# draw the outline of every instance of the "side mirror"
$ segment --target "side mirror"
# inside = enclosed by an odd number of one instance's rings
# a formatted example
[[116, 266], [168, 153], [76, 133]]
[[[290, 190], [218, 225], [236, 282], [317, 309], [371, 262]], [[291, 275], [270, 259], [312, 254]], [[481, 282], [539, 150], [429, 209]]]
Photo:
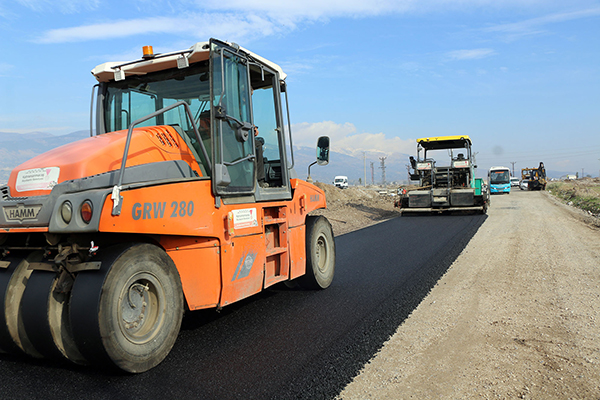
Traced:
[[327, 165], [329, 162], [329, 151], [330, 141], [329, 137], [325, 136], [318, 137], [316, 157], [318, 165]]
[[308, 166], [308, 173], [307, 182], [312, 183], [312, 179], [310, 175], [310, 167], [316, 163], [321, 166], [327, 165], [329, 162], [329, 150], [330, 140], [328, 136], [322, 136], [318, 138], [317, 144], [316, 155], [317, 160], [312, 163]]

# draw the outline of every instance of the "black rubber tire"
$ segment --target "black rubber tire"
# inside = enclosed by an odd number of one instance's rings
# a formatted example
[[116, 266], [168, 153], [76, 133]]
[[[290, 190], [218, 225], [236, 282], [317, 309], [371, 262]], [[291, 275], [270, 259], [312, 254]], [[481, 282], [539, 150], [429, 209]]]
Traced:
[[33, 271], [30, 276], [22, 298], [21, 311], [24, 327], [28, 337], [34, 347], [45, 357], [54, 359], [58, 359], [62, 358], [62, 354], [54, 342], [48, 315], [49, 309], [49, 303], [52, 299], [53, 284], [56, 277], [56, 273], [47, 271]]
[[0, 270], [0, 348], [7, 353], [16, 354], [26, 354], [36, 358], [42, 358], [42, 356], [31, 343], [26, 333], [23, 323], [21, 311], [21, 306], [22, 298], [32, 271], [28, 269], [28, 262], [40, 261], [42, 257], [41, 252], [30, 253], [27, 257], [10, 257], [4, 260], [10, 262], [9, 266]]
[[33, 271], [30, 277], [22, 299], [21, 311], [24, 327], [28, 337], [32, 344], [44, 357], [61, 360], [67, 359], [78, 364], [86, 364], [86, 361], [79, 352], [74, 342], [68, 316], [69, 294], [55, 291], [60, 276], [54, 272], [44, 271]]
[[144, 372], [154, 367], [164, 360], [173, 346], [180, 330], [184, 309], [183, 294], [179, 274], [173, 261], [163, 250], [156, 246], [142, 243], [116, 246], [99, 254], [102, 265], [100, 270], [81, 272], [76, 278], [71, 295], [70, 316], [75, 342], [83, 355], [88, 361], [117, 368], [130, 373]]
[[330, 286], [334, 277], [335, 265], [335, 241], [331, 225], [325, 217], [321, 216], [308, 216], [306, 220], [306, 272], [304, 276], [298, 278], [297, 282], [302, 288], [309, 289], [324, 289]]

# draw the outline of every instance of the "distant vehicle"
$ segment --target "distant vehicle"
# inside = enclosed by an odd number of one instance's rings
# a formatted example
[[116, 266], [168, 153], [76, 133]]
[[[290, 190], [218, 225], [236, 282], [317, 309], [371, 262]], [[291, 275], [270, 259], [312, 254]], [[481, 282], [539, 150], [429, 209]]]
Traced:
[[545, 190], [546, 185], [547, 181], [545, 169], [543, 162], [540, 163], [538, 168], [522, 168], [522, 181], [527, 181], [527, 190]]
[[519, 186], [521, 190], [528, 190], [528, 181], [526, 180], [521, 180]]
[[520, 179], [517, 177], [511, 177], [510, 180], [511, 187], [516, 186], [514, 187], [518, 187], [520, 184]]
[[510, 193], [511, 185], [510, 176], [510, 172], [509, 168], [505, 167], [491, 167], [488, 174], [488, 179], [491, 193]]
[[347, 176], [336, 176], [334, 179], [334, 185], [339, 188], [344, 189], [348, 188], [348, 180]]
[[411, 212], [420, 213], [430, 212], [439, 213], [446, 211], [477, 211], [485, 213], [489, 205], [489, 193], [484, 186], [482, 178], [475, 178], [476, 166], [473, 162], [471, 140], [468, 136], [443, 136], [417, 139], [417, 157], [409, 157], [413, 173], [409, 171], [410, 180], [419, 181], [418, 188], [403, 191], [394, 202], [395, 207], [399, 207], [402, 214]]

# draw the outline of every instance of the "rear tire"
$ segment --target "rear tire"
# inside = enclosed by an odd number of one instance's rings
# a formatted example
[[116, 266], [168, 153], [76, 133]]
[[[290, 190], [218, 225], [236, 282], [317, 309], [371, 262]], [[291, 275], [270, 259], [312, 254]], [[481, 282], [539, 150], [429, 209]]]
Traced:
[[331, 225], [325, 217], [321, 216], [308, 216], [306, 220], [306, 272], [304, 276], [298, 278], [298, 282], [301, 287], [308, 289], [324, 289], [330, 286], [334, 276], [335, 264], [335, 241]]
[[14, 354], [20, 354], [24, 353], [36, 358], [42, 358], [42, 355], [37, 351], [28, 338], [23, 322], [21, 311], [21, 305], [25, 289], [32, 271], [28, 269], [29, 262], [36, 262], [42, 259], [42, 252], [34, 252], [24, 258], [20, 257], [11, 257], [7, 259], [10, 263], [6, 269], [0, 269], [0, 348], [6, 352]]
[[61, 360], [66, 359], [78, 364], [86, 364], [86, 361], [77, 349], [73, 339], [70, 323], [68, 318], [69, 294], [58, 291], [56, 286], [59, 282], [59, 276], [55, 272], [43, 271], [32, 271], [23, 296], [21, 310], [24, 327], [28, 337], [35, 348], [43, 355], [48, 358]]
[[71, 322], [76, 343], [86, 359], [116, 367], [127, 372], [138, 373], [146, 371], [154, 367], [164, 360], [174, 344], [180, 329], [184, 309], [182, 288], [179, 275], [173, 261], [162, 249], [150, 244], [130, 244], [117, 247], [102, 255], [102, 268], [98, 271], [87, 271], [79, 274], [75, 280], [71, 301]]
[[56, 277], [56, 273], [47, 271], [33, 271], [30, 276], [22, 298], [21, 312], [23, 320], [23, 324], [28, 337], [34, 347], [45, 357], [53, 359], [61, 359], [62, 355], [54, 341], [50, 324], [49, 311]]

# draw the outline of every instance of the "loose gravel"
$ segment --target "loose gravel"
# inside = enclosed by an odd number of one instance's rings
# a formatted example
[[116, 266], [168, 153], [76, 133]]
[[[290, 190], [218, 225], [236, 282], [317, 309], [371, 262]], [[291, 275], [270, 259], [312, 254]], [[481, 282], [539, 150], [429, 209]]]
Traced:
[[337, 397], [342, 400], [365, 399], [514, 399], [600, 399], [600, 344], [599, 340], [600, 299], [600, 230], [586, 221], [580, 212], [555, 200], [545, 192], [527, 192], [515, 191], [510, 194], [493, 196], [488, 218], [444, 276], [380, 351]]

